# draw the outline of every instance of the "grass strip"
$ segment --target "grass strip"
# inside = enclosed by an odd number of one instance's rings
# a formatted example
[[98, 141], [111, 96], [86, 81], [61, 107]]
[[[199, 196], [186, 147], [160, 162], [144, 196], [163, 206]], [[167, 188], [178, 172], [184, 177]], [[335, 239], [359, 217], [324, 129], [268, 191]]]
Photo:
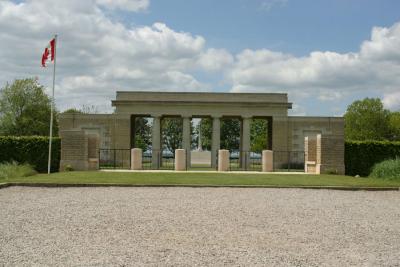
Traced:
[[400, 187], [400, 181], [396, 181], [370, 178], [359, 178], [347, 176], [333, 175], [310, 175], [282, 174], [266, 174], [210, 173], [196, 173], [184, 172], [180, 173], [128, 172], [70, 172], [54, 173], [50, 175], [42, 174], [26, 177], [10, 178], [6, 180], [0, 180], [0, 182], [13, 183], [48, 184], [104, 184], [154, 186], [157, 185], [169, 185], [174, 186], [181, 185], [194, 186], [198, 185], [211, 186], [269, 186], [292, 187], [310, 186], [329, 187], [377, 187]]

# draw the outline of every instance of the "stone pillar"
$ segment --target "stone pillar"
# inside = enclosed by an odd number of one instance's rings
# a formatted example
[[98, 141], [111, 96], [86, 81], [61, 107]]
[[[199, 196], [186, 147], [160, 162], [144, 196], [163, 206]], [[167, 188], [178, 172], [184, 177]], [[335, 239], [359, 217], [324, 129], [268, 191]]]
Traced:
[[160, 116], [152, 116], [154, 117], [153, 121], [152, 132], [152, 168], [155, 169], [159, 169], [160, 165], [161, 145], [161, 120]]
[[229, 154], [229, 150], [218, 150], [218, 171], [228, 171], [229, 169], [229, 159], [230, 155]]
[[141, 170], [142, 168], [142, 149], [138, 148], [134, 148], [132, 149], [131, 150], [131, 170]]
[[242, 120], [242, 128], [241, 145], [241, 149], [240, 153], [241, 159], [241, 167], [246, 170], [249, 169], [250, 163], [250, 128], [251, 118], [244, 117]]
[[185, 171], [186, 169], [186, 153], [185, 149], [176, 149], [175, 152], [175, 171]]
[[304, 147], [305, 165], [304, 163], [305, 173], [316, 173], [316, 168], [317, 148], [317, 140], [308, 136], [305, 137]]
[[98, 152], [99, 150], [100, 139], [98, 134], [87, 134], [88, 150], [88, 170], [98, 170], [99, 168], [99, 156]]
[[183, 117], [183, 126], [182, 145], [183, 148], [186, 152], [186, 165], [189, 169], [191, 161], [190, 157], [191, 147], [191, 119], [188, 117]]
[[280, 116], [274, 116], [272, 122], [272, 148], [269, 148], [269, 150], [278, 151], [283, 151], [287, 153], [275, 153], [274, 158], [274, 166], [278, 169], [282, 169], [287, 168], [288, 164], [288, 157], [289, 155], [287, 151], [292, 151], [291, 143], [289, 147], [289, 135], [293, 134], [289, 130], [289, 124], [288, 117], [282, 115]]
[[323, 173], [332, 174], [345, 174], [344, 155], [344, 135], [324, 135], [318, 134], [316, 144], [316, 174], [325, 174]]
[[213, 117], [212, 128], [212, 137], [211, 156], [211, 166], [212, 168], [216, 168], [217, 166], [217, 152], [220, 148], [220, 117]]
[[271, 150], [263, 150], [262, 153], [262, 172], [272, 172], [273, 170], [273, 151]]

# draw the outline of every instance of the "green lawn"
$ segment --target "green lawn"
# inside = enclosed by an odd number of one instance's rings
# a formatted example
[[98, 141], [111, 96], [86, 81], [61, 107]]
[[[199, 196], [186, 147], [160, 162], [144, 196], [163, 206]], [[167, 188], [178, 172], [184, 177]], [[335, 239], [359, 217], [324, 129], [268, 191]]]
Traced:
[[379, 179], [365, 178], [356, 178], [347, 176], [331, 175], [310, 175], [282, 174], [252, 174], [216, 173], [192, 173], [188, 172], [178, 173], [163, 173], [137, 172], [133, 173], [125, 172], [65, 172], [61, 173], [55, 173], [50, 175], [44, 174], [21, 178], [13, 178], [6, 180], [0, 180], [0, 182], [29, 183], [41, 183], [86, 184], [99, 184], [106, 183], [140, 185], [245, 185], [252, 186], [256, 185], [265, 186], [330, 186], [367, 187], [400, 187], [400, 181], [392, 181]]

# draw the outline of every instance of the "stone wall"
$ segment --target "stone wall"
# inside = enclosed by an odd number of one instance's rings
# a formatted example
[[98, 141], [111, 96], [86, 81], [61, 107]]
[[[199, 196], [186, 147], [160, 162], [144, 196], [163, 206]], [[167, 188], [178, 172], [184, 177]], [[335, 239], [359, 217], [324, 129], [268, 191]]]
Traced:
[[317, 135], [317, 154], [316, 169], [316, 173], [345, 174], [344, 155], [344, 135]]
[[[77, 114], [69, 113], [60, 115], [60, 132], [67, 130], [80, 130], [87, 134], [94, 134], [99, 136], [98, 148], [106, 149], [102, 155], [105, 160], [114, 159], [125, 166], [129, 165], [129, 158], [124, 154], [123, 149], [130, 153], [131, 145], [131, 115], [152, 116], [156, 122], [164, 116], [181, 116], [187, 121], [193, 116], [203, 116], [212, 117], [215, 124], [220, 123], [219, 119], [225, 116], [240, 117], [243, 122], [242, 129], [241, 148], [246, 151], [250, 150], [250, 136], [249, 131], [251, 118], [267, 118], [272, 120], [272, 148], [268, 147], [274, 151], [274, 165], [279, 169], [294, 163], [301, 166], [304, 159], [304, 136], [315, 137], [319, 134], [326, 135], [343, 135], [344, 127], [343, 118], [331, 117], [306, 117], [288, 116], [288, 110], [293, 105], [288, 102], [287, 94], [238, 94], [222, 93], [218, 94], [210, 93], [173, 93], [151, 92], [117, 92], [117, 99], [111, 102], [116, 109], [115, 114]], [[213, 127], [215, 137], [213, 143], [212, 155], [214, 167], [216, 161], [215, 153], [220, 148], [218, 138], [220, 136], [219, 127]], [[155, 142], [158, 138], [153, 131], [153, 149], [160, 149], [159, 141]], [[188, 141], [184, 142], [190, 144], [190, 139], [186, 130], [184, 135]], [[113, 152], [116, 148], [117, 153]]]
[[61, 114], [59, 123], [60, 131], [75, 129], [73, 130], [82, 130], [88, 134], [97, 134], [100, 139], [99, 147], [106, 149], [130, 149], [130, 115], [108, 114], [80, 114], [69, 113], [65, 114]]
[[64, 130], [60, 131], [61, 141], [61, 152], [60, 171], [64, 171], [68, 165], [73, 168], [73, 170], [88, 170], [88, 146], [87, 137], [84, 132], [85, 131], [79, 130]]
[[295, 151], [304, 150], [304, 137], [308, 136], [315, 139], [318, 134], [327, 135], [344, 135], [344, 121], [342, 117], [302, 117], [292, 116], [288, 118], [289, 122], [288, 131], [291, 133], [288, 141], [290, 150]]
[[316, 162], [317, 158], [317, 146], [316, 148], [317, 143], [316, 138], [308, 137], [308, 136], [304, 138], [306, 139], [305, 146], [305, 158], [307, 161], [311, 161]]
[[99, 162], [98, 157], [98, 149], [99, 139], [98, 135], [94, 134], [87, 134], [82, 130], [64, 130], [60, 132], [61, 140], [61, 150], [60, 171], [63, 171], [70, 167], [74, 170], [78, 171], [91, 170], [97, 170]]
[[[307, 136], [314, 140], [318, 134], [327, 135], [343, 135], [344, 131], [344, 122], [342, 117], [319, 117], [277, 116], [273, 118], [273, 141], [272, 139], [274, 154], [274, 167], [277, 169], [283, 168], [288, 165], [288, 160], [292, 164], [301, 164], [306, 160], [300, 156], [303, 151], [305, 152], [305, 146], [304, 141]], [[308, 160], [310, 161], [316, 161], [315, 156]]]

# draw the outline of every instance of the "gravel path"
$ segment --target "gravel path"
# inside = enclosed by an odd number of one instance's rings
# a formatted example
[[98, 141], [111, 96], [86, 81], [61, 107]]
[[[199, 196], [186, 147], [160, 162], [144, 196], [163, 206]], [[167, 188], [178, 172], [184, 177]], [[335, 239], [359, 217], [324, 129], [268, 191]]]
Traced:
[[105, 266], [156, 265], [169, 266], [218, 265], [317, 266], [400, 266], [400, 192], [361, 192], [318, 190], [286, 189], [180, 188], [34, 188], [13, 187], [0, 190], [0, 266]]

